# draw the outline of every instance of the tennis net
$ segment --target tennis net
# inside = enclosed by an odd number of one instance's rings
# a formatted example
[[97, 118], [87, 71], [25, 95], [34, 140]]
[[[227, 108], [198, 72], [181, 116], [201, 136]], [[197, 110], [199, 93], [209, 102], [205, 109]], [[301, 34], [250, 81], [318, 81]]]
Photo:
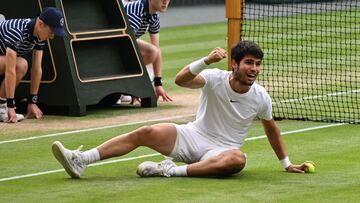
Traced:
[[283, 3], [279, 0], [274, 4], [268, 4], [248, 2], [244, 2], [243, 19], [241, 29], [241, 40], [249, 40], [257, 42], [264, 49], [265, 57], [262, 67], [262, 73], [257, 81], [267, 89], [273, 100], [273, 110], [275, 118], [332, 122], [360, 123], [360, 0], [345, 1], [324, 1], [311, 3], [292, 3], [287, 0]]

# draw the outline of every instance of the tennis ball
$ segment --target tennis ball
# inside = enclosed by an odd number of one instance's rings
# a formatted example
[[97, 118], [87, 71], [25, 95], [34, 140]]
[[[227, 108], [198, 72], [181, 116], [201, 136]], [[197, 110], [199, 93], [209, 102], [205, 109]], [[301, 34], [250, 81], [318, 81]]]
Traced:
[[306, 166], [305, 168], [305, 172], [308, 173], [314, 173], [315, 171], [315, 166], [311, 163], [306, 163], [307, 168]]

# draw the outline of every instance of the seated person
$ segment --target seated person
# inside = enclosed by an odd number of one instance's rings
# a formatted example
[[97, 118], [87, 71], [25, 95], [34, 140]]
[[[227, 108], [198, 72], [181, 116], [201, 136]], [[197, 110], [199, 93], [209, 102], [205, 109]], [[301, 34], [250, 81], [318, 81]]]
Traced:
[[255, 82], [260, 72], [260, 67], [263, 57], [263, 52], [257, 44], [249, 41], [242, 41], [232, 48], [231, 59], [232, 71], [228, 71], [207, 68], [211, 64], [226, 58], [226, 51], [221, 48], [216, 48], [207, 56], [184, 67], [177, 75], [175, 83], [180, 86], [190, 88], [201, 88], [200, 106], [195, 121], [180, 125], [169, 123], [163, 123], [142, 127], [132, 132], [112, 138], [97, 147], [84, 152], [68, 150], [58, 141], [54, 142], [52, 148], [54, 156], [63, 166], [68, 174], [74, 178], [80, 178], [88, 165], [97, 161], [127, 154], [140, 146], [146, 146], [166, 156], [170, 157], [175, 161], [181, 161], [187, 165], [177, 166], [172, 160], [167, 159], [159, 163], [146, 161], [138, 166], [137, 173], [140, 177], [157, 176], [171, 177], [176, 176], [224, 176], [238, 173], [246, 166], [247, 156], [241, 149], [252, 121], [256, 118], [260, 118], [269, 141], [283, 168], [288, 172], [303, 173], [308, 166], [306, 162], [300, 165], [295, 165], [290, 162], [280, 131], [272, 116], [272, 105], [270, 97], [264, 88]]

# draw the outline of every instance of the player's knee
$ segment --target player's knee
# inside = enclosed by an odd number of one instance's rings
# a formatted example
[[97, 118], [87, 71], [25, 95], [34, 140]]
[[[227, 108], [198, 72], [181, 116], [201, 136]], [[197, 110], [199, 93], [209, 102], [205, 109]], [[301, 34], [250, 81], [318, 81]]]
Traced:
[[140, 128], [133, 134], [132, 139], [137, 143], [140, 145], [142, 145], [148, 141], [148, 139], [151, 139], [151, 136], [153, 131], [153, 127], [151, 126], [144, 126]]
[[148, 55], [150, 61], [154, 62], [156, 59], [157, 58], [159, 57], [160, 52], [159, 48], [153, 45], [152, 44], [149, 48], [147, 55]]
[[28, 69], [28, 64], [27, 60], [23, 59], [24, 58], [19, 58], [19, 60], [17, 62], [17, 66], [16, 71], [17, 69], [17, 74], [23, 76], [25, 75]]
[[246, 163], [246, 159], [242, 152], [238, 151], [240, 152], [235, 152], [231, 153], [226, 156], [224, 162], [225, 160], [225, 165], [228, 170], [229, 174], [231, 174], [239, 172], [244, 168]]
[[161, 51], [158, 47], [154, 46], [154, 50], [153, 51], [155, 58], [157, 58], [161, 55]]

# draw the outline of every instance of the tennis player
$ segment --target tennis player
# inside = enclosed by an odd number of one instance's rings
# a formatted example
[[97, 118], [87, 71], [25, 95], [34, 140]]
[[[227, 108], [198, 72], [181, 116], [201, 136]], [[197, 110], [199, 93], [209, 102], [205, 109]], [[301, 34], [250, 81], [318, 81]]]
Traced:
[[[175, 82], [180, 86], [188, 88], [201, 88], [200, 104], [195, 121], [181, 125], [170, 123], [163, 123], [142, 127], [132, 132], [112, 138], [99, 146], [84, 152], [68, 150], [58, 141], [54, 142], [52, 148], [54, 156], [60, 162], [71, 177], [78, 178], [82, 176], [87, 165], [97, 161], [124, 155], [141, 146], [146, 146], [159, 152], [169, 158], [158, 163], [146, 161], [138, 166], [137, 173], [141, 177], [156, 176], [163, 176], [167, 177], [178, 176], [225, 176], [240, 172], [246, 165], [247, 156], [241, 149], [251, 124], [255, 118], [261, 119], [268, 140], [279, 160], [282, 168], [289, 172], [304, 173], [307, 164], [295, 165], [291, 163], [279, 130], [272, 116], [272, 105], [270, 97], [264, 88], [255, 82], [260, 72], [260, 68], [264, 53], [258, 45], [250, 41], [243, 41], [232, 47], [231, 58], [232, 71], [227, 71], [209, 68], [209, 65], [220, 61], [228, 56], [223, 48], [215, 48], [206, 56], [185, 66], [177, 75]], [[177, 166], [174, 162], [185, 162], [185, 165]]]

